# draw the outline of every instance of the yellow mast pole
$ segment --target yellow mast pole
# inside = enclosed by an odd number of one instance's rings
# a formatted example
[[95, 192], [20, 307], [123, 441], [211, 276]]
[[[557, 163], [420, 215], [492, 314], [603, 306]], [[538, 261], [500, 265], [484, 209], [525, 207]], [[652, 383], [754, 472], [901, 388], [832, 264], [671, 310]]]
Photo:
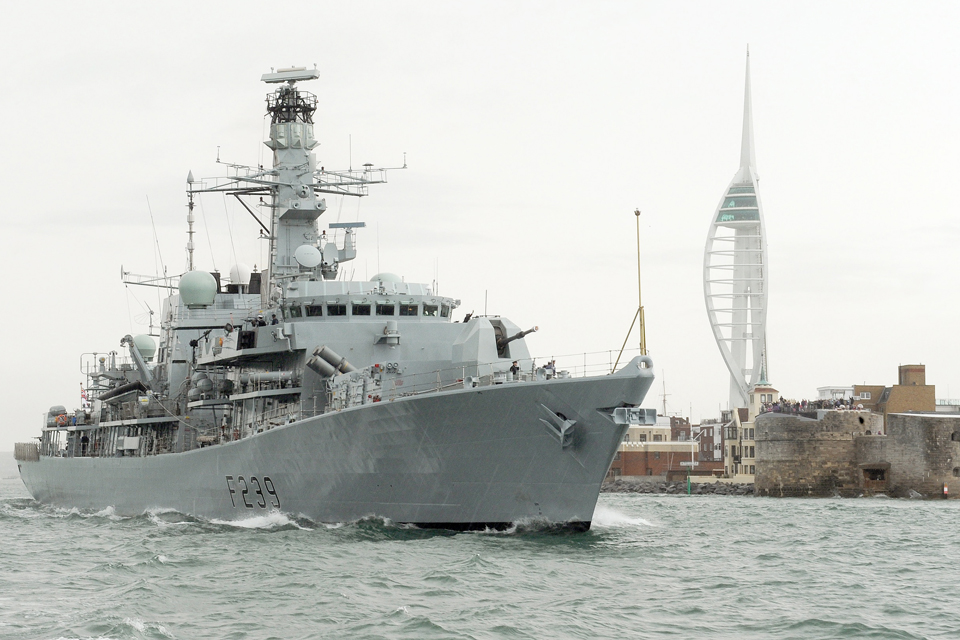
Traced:
[[615, 371], [634, 326], [639, 318], [640, 324], [640, 351], [641, 355], [647, 355], [645, 336], [645, 325], [640, 286], [640, 240], [639, 223], [640, 209], [635, 209], [635, 214], [637, 221], [637, 244], [638, 250], [637, 254], [638, 260], [638, 308], [619, 352], [616, 360], [610, 372]]
[[640, 232], [639, 221], [641, 213], [640, 209], [635, 209], [637, 233], [637, 249], [638, 271], [638, 307], [640, 339], [640, 355], [647, 355], [645, 335], [645, 328], [644, 311], [642, 303], [641, 275], [640, 248]]

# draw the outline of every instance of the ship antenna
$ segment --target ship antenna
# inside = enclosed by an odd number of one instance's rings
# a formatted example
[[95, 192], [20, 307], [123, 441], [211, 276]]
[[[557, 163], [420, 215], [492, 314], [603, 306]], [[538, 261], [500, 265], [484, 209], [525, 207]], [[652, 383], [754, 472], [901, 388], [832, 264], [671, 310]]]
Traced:
[[188, 229], [188, 240], [187, 244], [188, 262], [188, 271], [194, 271], [194, 266], [193, 254], [194, 252], [194, 231], [193, 227], [194, 221], [194, 194], [192, 190], [192, 186], [194, 182], [192, 171], [189, 171], [187, 176], [188, 190], [188, 213], [187, 217]]
[[633, 328], [639, 318], [640, 324], [640, 355], [647, 355], [645, 337], [645, 323], [640, 281], [640, 232], [639, 221], [641, 212], [638, 207], [634, 212], [636, 218], [637, 236], [638, 287], [638, 308], [626, 336], [617, 358], [611, 370], [611, 374], [617, 367]]
[[644, 309], [642, 303], [641, 283], [640, 238], [640, 226], [639, 224], [641, 212], [639, 208], [634, 211], [636, 218], [637, 240], [638, 285], [638, 309], [640, 337], [640, 351], [641, 355], [647, 355], [645, 336], [645, 326]]

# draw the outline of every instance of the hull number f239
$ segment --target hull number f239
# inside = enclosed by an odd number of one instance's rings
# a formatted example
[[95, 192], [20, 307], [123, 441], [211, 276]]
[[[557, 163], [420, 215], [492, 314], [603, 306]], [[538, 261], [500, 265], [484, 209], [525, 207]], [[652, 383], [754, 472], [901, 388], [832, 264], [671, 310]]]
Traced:
[[260, 480], [255, 476], [244, 477], [227, 475], [225, 477], [233, 508], [243, 506], [250, 509], [257, 508], [263, 508], [280, 509], [281, 503], [272, 480], [265, 475]]

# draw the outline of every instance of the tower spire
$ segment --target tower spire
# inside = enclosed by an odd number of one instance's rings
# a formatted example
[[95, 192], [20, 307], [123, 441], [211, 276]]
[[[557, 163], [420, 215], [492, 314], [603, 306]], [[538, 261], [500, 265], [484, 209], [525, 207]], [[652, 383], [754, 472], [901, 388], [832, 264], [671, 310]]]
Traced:
[[714, 213], [704, 255], [704, 296], [709, 320], [720, 351], [730, 373], [730, 408], [749, 407], [749, 389], [765, 379], [767, 373], [766, 334], [767, 284], [767, 252], [754, 149], [749, 58], [747, 49], [742, 140], [740, 165]]
[[756, 164], [753, 129], [751, 91], [749, 46], [748, 44], [746, 56], [745, 87], [741, 153], [739, 177], [744, 181], [750, 180], [751, 174], [756, 175]]

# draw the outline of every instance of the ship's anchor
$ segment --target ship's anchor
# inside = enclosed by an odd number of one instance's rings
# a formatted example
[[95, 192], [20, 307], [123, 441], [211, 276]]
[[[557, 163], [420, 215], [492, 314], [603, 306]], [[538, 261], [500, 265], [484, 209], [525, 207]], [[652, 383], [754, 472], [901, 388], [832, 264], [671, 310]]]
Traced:
[[559, 440], [562, 448], [570, 446], [573, 442], [574, 428], [577, 421], [568, 419], [562, 414], [558, 414], [541, 404], [541, 408], [548, 414], [549, 420], [541, 418], [540, 420], [551, 434]]

